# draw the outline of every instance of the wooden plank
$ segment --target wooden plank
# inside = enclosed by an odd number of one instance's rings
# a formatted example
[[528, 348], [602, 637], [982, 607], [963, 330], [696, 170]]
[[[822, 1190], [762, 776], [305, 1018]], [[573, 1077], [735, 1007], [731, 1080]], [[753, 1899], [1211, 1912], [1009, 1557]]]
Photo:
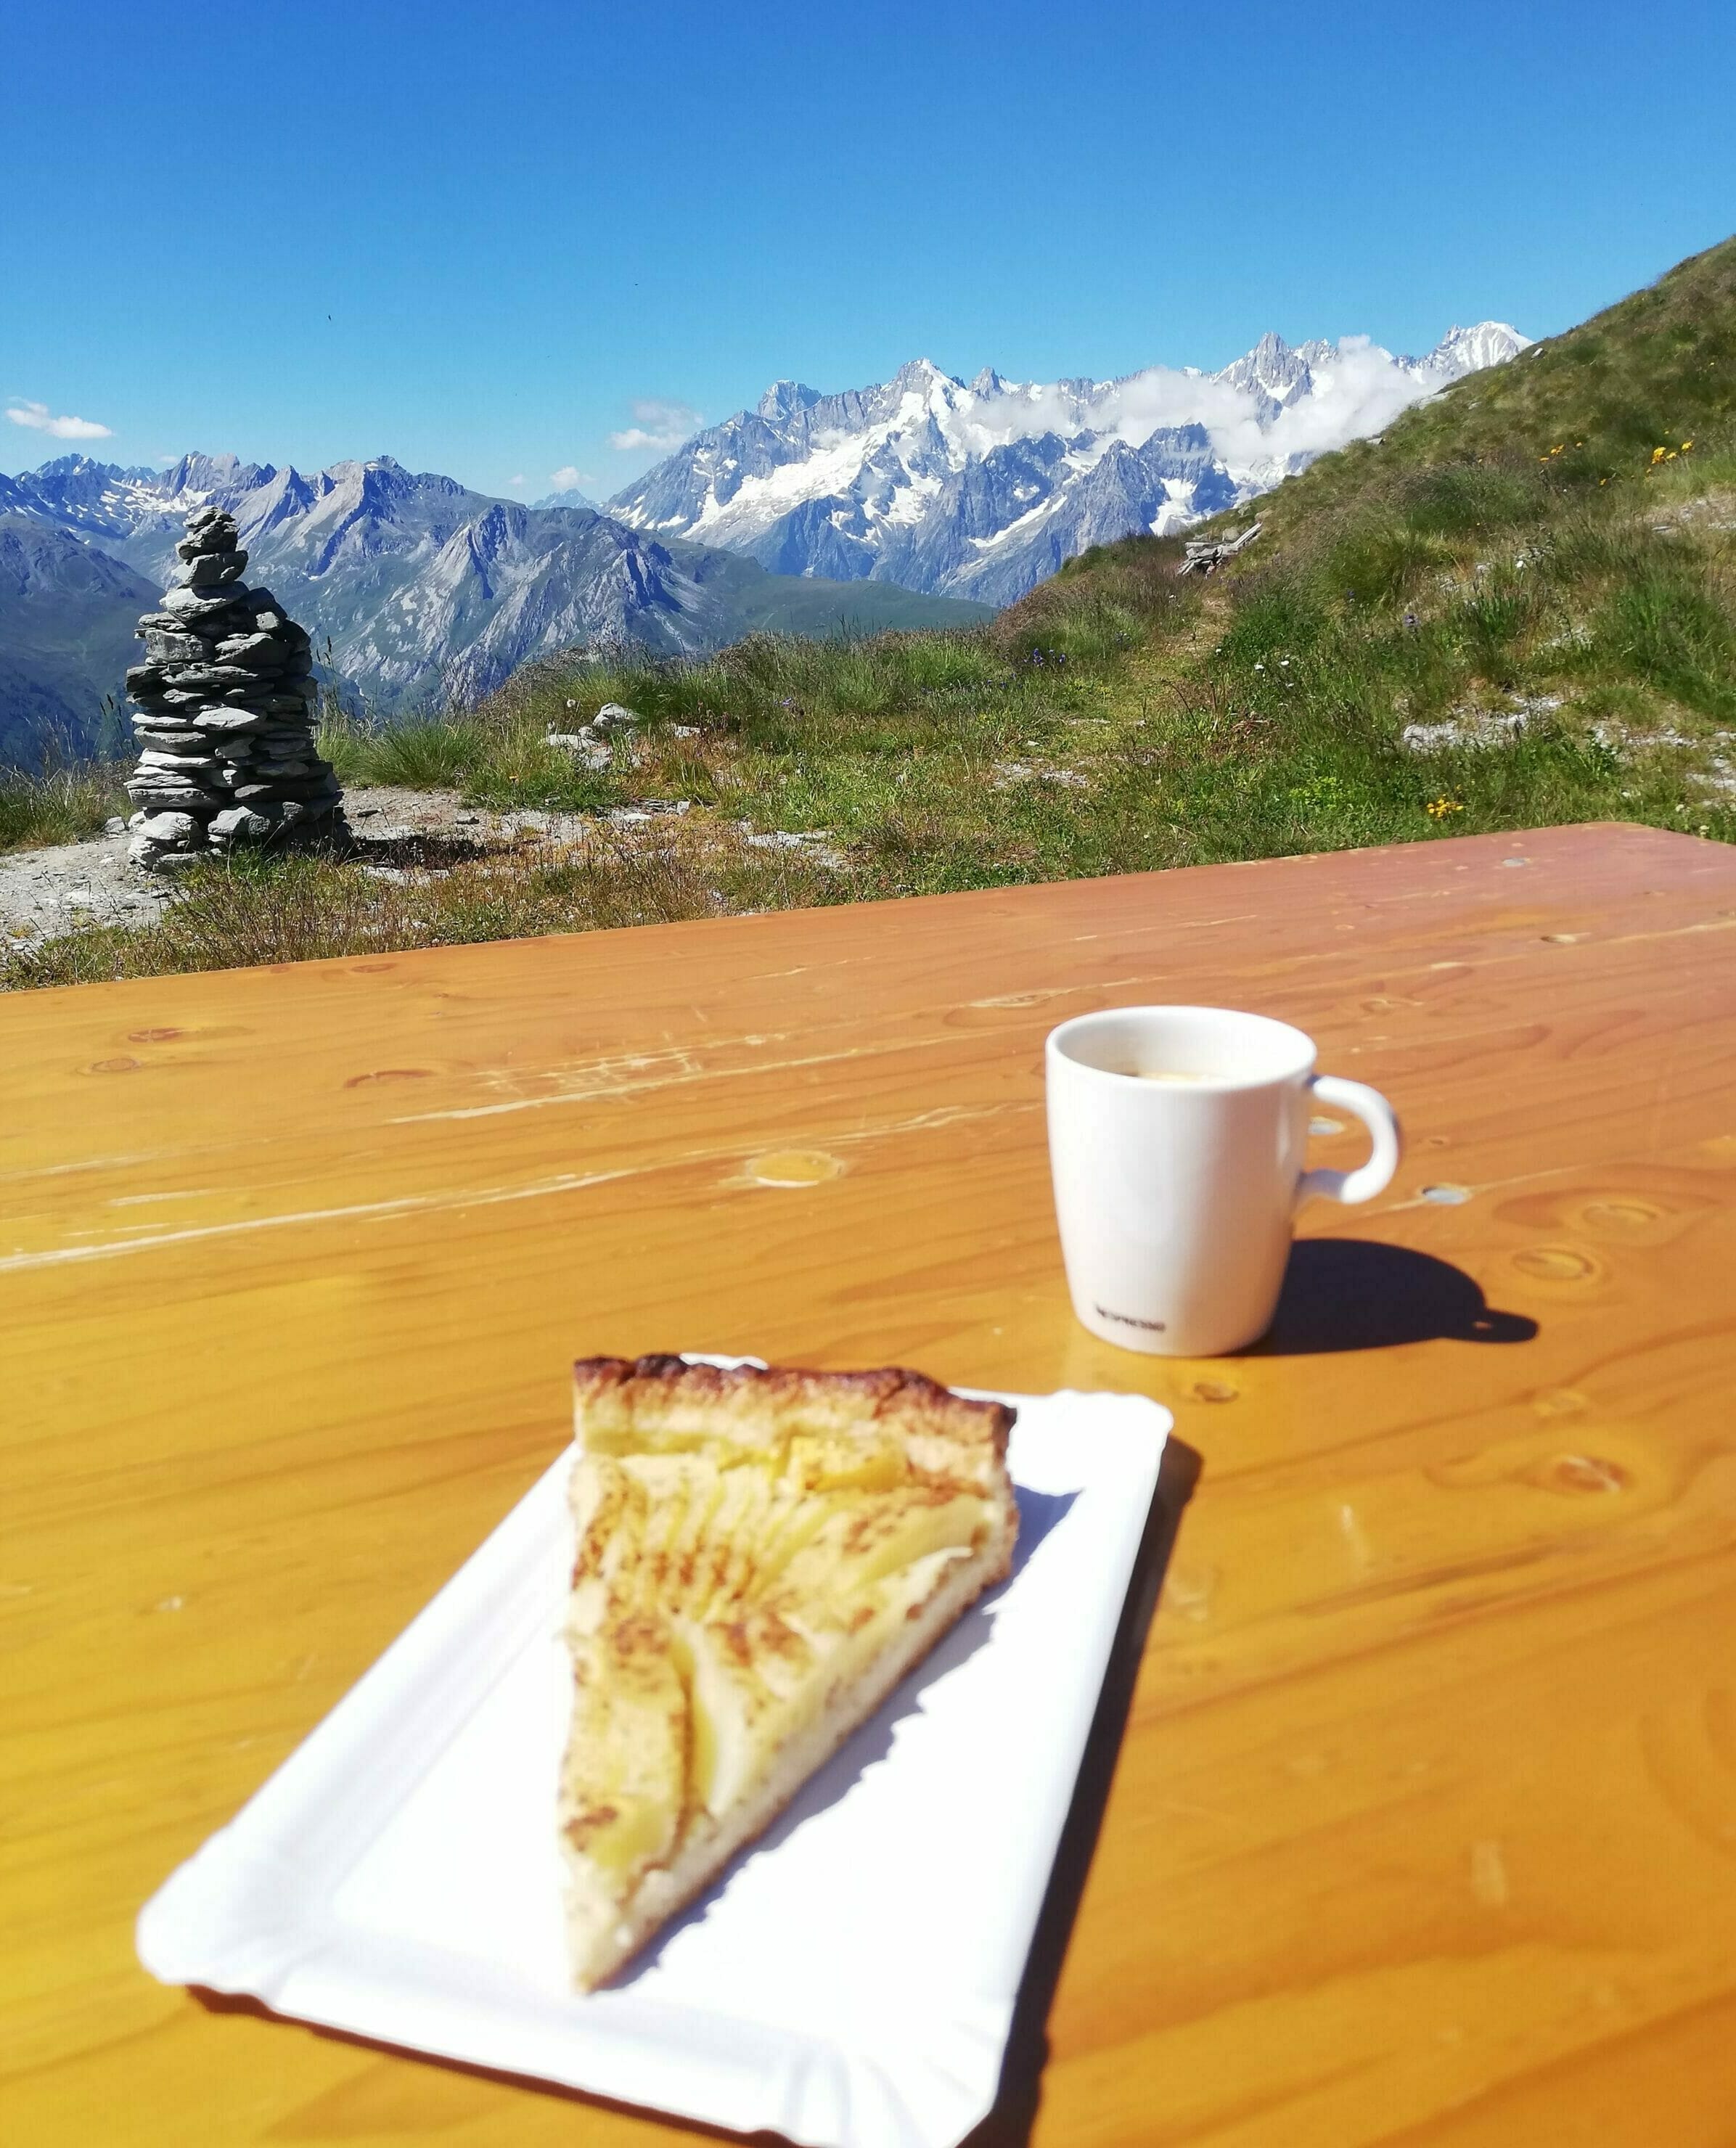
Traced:
[[[1727, 849], [1632, 828], [1572, 830], [910, 903], [25, 995], [0, 1001], [0, 1335], [3, 1484], [0, 2137], [38, 2143], [643, 2141], [679, 2128], [199, 2004], [151, 1983], [132, 1959], [131, 1918], [155, 1884], [264, 1778], [516, 1498], [564, 1438], [564, 1363], [590, 1350], [734, 1347], [840, 1366], [898, 1359], [973, 1383], [1133, 1387], [1169, 1401], [1205, 1468], [1169, 1572], [1101, 1844], [1051, 2017], [1039, 2141], [1251, 2148], [1473, 2148], [1515, 2139], [1723, 2144], [1736, 2107], [1736, 1362], [1728, 1280], [1736, 1270], [1736, 860]], [[1412, 1147], [1391, 1193], [1361, 1213], [1314, 1212], [1275, 1337], [1252, 1355], [1201, 1364], [1125, 1357], [1071, 1323], [1052, 1234], [1041, 1127], [1041, 1038], [1066, 1014], [1149, 997], [1243, 1004], [1302, 1022], [1330, 1068], [1375, 1082], [1399, 1103]]]

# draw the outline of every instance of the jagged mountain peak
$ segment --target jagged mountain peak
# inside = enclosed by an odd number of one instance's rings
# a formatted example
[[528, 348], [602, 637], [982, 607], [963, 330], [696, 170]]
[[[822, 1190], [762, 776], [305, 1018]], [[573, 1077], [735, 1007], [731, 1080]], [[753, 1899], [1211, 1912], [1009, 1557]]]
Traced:
[[1082, 545], [1144, 528], [1167, 531], [1262, 491], [1327, 448], [1381, 428], [1407, 404], [1484, 363], [1499, 362], [1524, 341], [1498, 323], [1453, 331], [1426, 361], [1399, 360], [1364, 337], [1292, 345], [1274, 330], [1217, 374], [1156, 367], [1106, 383], [1086, 376], [1016, 385], [986, 367], [967, 386], [926, 356], [907, 361], [884, 384], [825, 394], [788, 380], [772, 384], [756, 407], [705, 430], [616, 495], [607, 510], [634, 528], [740, 550], [775, 571], [874, 579], [1000, 603], [1012, 600]]
[[810, 409], [821, 399], [817, 391], [794, 379], [780, 379], [770, 384], [762, 395], [757, 406], [757, 414], [769, 421], [785, 419], [799, 411]]
[[924, 390], [941, 384], [960, 388], [963, 384], [946, 373], [926, 357], [918, 357], [905, 363], [899, 367], [889, 385], [908, 389], [914, 389]]
[[1530, 346], [1532, 340], [1510, 324], [1489, 319], [1468, 327], [1453, 326], [1421, 364], [1432, 371], [1451, 373], [1453, 377], [1507, 361]]

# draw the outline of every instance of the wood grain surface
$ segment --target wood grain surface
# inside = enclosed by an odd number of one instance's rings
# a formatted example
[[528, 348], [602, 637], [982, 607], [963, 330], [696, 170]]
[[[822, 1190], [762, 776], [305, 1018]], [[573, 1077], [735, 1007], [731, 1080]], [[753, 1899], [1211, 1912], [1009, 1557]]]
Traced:
[[[696, 925], [19, 995], [0, 1001], [0, 2140], [49, 2147], [228, 2148], [229, 2143], [628, 2144], [680, 2135], [654, 2119], [202, 2004], [138, 1968], [131, 1935], [138, 1905], [288, 1754], [545, 1466], [567, 1438], [565, 1365], [575, 1353], [710, 1348], [842, 1367], [903, 1361], [961, 1383], [1133, 1388], [1168, 1402], [1204, 1468], [1170, 1566], [1098, 1847], [1053, 2008], [1035, 2140], [1087, 2148], [1730, 2148], [1736, 2106], [1736, 854], [1683, 837], [1609, 826]], [[1410, 1148], [1390, 1192], [1362, 1211], [1311, 1210], [1274, 1336], [1251, 1354], [1207, 1363], [1141, 1359], [1092, 1340], [1068, 1315], [1046, 1177], [1040, 1046], [1064, 1016], [1143, 1000], [1210, 1001], [1279, 1014], [1316, 1035], [1322, 1066], [1376, 1083], [1399, 1106]], [[1350, 1132], [1321, 1139], [1321, 1162], [1359, 1152]]]

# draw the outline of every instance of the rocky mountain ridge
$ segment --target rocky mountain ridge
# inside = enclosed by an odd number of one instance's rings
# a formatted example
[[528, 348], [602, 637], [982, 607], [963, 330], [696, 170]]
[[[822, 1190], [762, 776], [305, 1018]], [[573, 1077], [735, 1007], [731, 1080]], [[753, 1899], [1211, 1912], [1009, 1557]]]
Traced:
[[683, 537], [740, 550], [776, 573], [890, 581], [917, 590], [1008, 604], [1086, 547], [1141, 530], [1165, 534], [1261, 494], [1325, 450], [1381, 428], [1402, 409], [1472, 371], [1516, 356], [1529, 340], [1504, 323], [1455, 328], [1424, 358], [1396, 357], [1362, 337], [1291, 346], [1272, 334], [1219, 372], [1153, 368], [1112, 381], [1011, 382], [987, 369], [966, 383], [919, 359], [882, 384], [826, 395], [792, 379], [772, 383], [755, 407], [706, 429], [614, 497], [606, 509], [630, 528], [665, 540]]
[[[190, 509], [211, 505], [232, 515], [255, 568], [313, 635], [321, 676], [380, 712], [481, 698], [529, 660], [574, 645], [635, 642], [671, 655], [709, 650], [760, 626], [813, 631], [966, 624], [981, 613], [895, 590], [784, 583], [750, 560], [706, 546], [638, 533], [606, 514], [569, 504], [539, 509], [486, 497], [439, 473], [410, 473], [388, 455], [311, 473], [195, 454], [161, 471], [107, 464], [71, 454], [0, 483], [0, 526], [31, 533], [30, 545], [58, 546], [61, 570], [38, 570], [11, 604], [44, 653], [0, 687], [0, 758], [28, 759], [18, 740], [52, 735], [73, 751], [91, 750], [102, 692], [118, 690], [140, 602], [138, 577], [158, 585], [168, 573]], [[83, 555], [86, 593], [70, 567]]]

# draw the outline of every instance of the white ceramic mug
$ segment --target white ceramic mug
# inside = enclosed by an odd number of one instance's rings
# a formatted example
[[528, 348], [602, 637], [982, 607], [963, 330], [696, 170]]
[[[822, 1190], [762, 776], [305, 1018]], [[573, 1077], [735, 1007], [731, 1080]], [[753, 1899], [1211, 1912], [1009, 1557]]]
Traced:
[[[1234, 1351], [1264, 1334], [1277, 1308], [1297, 1208], [1315, 1194], [1351, 1204], [1371, 1199], [1391, 1182], [1400, 1153], [1400, 1132], [1392, 1107], [1370, 1087], [1315, 1072], [1316, 1046], [1302, 1031], [1259, 1015], [1208, 1007], [1145, 1006], [1109, 1010], [1066, 1021], [1048, 1036], [1046, 1058], [1049, 1136], [1056, 1202], [1066, 1274], [1076, 1316], [1092, 1333], [1131, 1351], [1189, 1357]], [[1352, 1172], [1305, 1167], [1310, 1119], [1316, 1102], [1349, 1111], [1366, 1124], [1373, 1144], [1370, 1160]]]

